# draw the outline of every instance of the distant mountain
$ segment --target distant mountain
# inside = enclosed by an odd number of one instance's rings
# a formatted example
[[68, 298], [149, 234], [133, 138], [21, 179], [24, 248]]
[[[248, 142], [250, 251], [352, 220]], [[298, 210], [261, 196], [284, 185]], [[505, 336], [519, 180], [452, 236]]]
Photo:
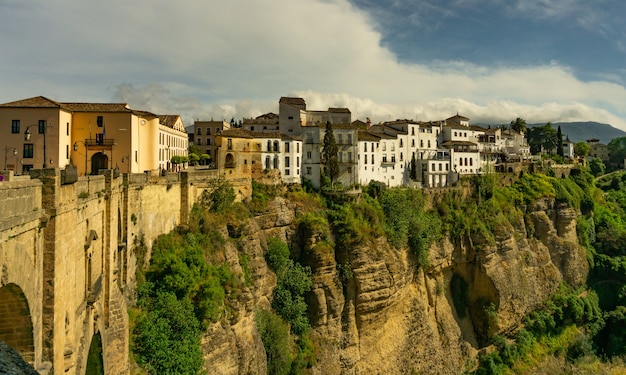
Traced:
[[[598, 138], [602, 144], [607, 144], [614, 138], [622, 137], [626, 136], [626, 132], [607, 124], [595, 122], [561, 122], [559, 123], [552, 123], [553, 128], [557, 129], [559, 125], [565, 140], [569, 136], [569, 140], [575, 143], [581, 141], [585, 141], [592, 138]], [[528, 127], [541, 126], [545, 125], [545, 123], [540, 123], [536, 124], [528, 124]]]

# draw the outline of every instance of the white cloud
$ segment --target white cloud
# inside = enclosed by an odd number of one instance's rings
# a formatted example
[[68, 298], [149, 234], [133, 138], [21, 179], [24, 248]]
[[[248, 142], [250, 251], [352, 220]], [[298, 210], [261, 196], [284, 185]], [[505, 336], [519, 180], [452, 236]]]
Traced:
[[[623, 86], [607, 82], [581, 82], [563, 62], [529, 67], [478, 66], [462, 62], [434, 62], [428, 66], [400, 63], [390, 51], [381, 46], [381, 35], [375, 29], [369, 16], [350, 5], [347, 0], [314, 0], [255, 2], [243, 0], [208, 2], [194, 0], [154, 1], [149, 8], [140, 0], [83, 1], [60, 0], [52, 4], [42, 0], [29, 2], [28, 6], [14, 0], [0, 6], [0, 47], [4, 52], [0, 63], [0, 101], [8, 101], [43, 94], [60, 101], [124, 101], [136, 108], [161, 113], [181, 113], [187, 124], [194, 119], [253, 117], [269, 111], [276, 112], [279, 96], [302, 93], [311, 109], [324, 109], [330, 106], [346, 106], [359, 118], [372, 117], [382, 121], [389, 118], [442, 119], [459, 111], [477, 122], [485, 118], [504, 123], [520, 115], [529, 121], [592, 120], [609, 122], [626, 130], [625, 90]], [[557, 1], [541, 0], [533, 3], [547, 13], [560, 9]]]

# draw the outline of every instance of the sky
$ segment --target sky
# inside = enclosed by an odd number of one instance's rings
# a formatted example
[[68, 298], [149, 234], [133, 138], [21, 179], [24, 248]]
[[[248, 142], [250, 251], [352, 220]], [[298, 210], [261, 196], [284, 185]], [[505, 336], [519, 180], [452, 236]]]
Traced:
[[325, 110], [329, 107], [349, 107], [353, 120], [371, 118], [374, 122], [397, 119], [442, 120], [458, 113], [470, 118], [472, 123], [506, 124], [520, 116], [530, 123], [573, 121], [598, 121], [626, 130], [626, 4], [623, 0], [300, 0], [179, 0], [175, 1], [101, 0], [0, 0], [0, 104], [39, 95], [63, 102], [126, 102], [133, 108], [161, 114], [181, 114], [187, 127], [197, 120], [250, 118], [269, 112], [277, 113], [280, 96], [302, 96], [311, 110]]

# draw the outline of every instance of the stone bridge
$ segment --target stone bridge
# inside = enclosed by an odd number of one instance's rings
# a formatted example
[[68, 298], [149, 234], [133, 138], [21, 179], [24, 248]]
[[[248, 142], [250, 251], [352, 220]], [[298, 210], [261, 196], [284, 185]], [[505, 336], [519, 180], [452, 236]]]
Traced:
[[[127, 308], [135, 287], [136, 244], [143, 243], [149, 248], [156, 237], [171, 230], [177, 225], [186, 221], [192, 204], [206, 187], [219, 176], [216, 171], [184, 172], [155, 177], [144, 174], [118, 175], [109, 169], [100, 175], [75, 178], [66, 177], [59, 169], [31, 170], [31, 176], [8, 176], [0, 185], [0, 339], [15, 349], [41, 374], [129, 374], [129, 330]], [[231, 181], [240, 195], [247, 196], [250, 191], [250, 178]]]

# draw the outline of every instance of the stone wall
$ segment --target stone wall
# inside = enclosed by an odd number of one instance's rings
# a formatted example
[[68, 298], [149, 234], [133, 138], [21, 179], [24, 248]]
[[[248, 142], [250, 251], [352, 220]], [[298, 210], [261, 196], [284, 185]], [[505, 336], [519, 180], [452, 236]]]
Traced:
[[[220, 176], [213, 170], [173, 173], [162, 176], [143, 174], [127, 174], [120, 176], [109, 170], [98, 176], [79, 177], [77, 181], [65, 184], [60, 171], [55, 169], [31, 171], [31, 179], [10, 177], [0, 184], [0, 296], [3, 302], [0, 320], [0, 338], [14, 348], [41, 373], [85, 374], [87, 367], [87, 359], [93, 336], [99, 334], [102, 340], [102, 355], [106, 374], [129, 374], [129, 332], [126, 299], [133, 293], [139, 244], [149, 249], [156, 238], [186, 221], [193, 203]], [[240, 200], [251, 195], [251, 178], [233, 178], [232, 183]], [[150, 257], [141, 255], [145, 262]]]

